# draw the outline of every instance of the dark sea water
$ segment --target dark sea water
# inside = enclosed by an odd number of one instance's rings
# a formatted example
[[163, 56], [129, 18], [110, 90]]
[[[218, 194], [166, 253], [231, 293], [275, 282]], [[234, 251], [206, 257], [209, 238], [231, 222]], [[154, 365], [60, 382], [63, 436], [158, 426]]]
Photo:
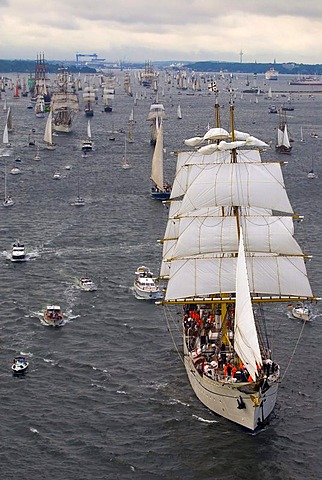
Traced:
[[[306, 325], [288, 316], [287, 305], [279, 305], [266, 311], [273, 348], [283, 376], [275, 410], [266, 429], [255, 436], [207, 410], [194, 395], [169, 331], [162, 307], [135, 299], [132, 289], [135, 268], [144, 263], [157, 275], [161, 257], [161, 246], [156, 242], [163, 236], [168, 210], [149, 196], [152, 151], [147, 113], [156, 95], [136, 84], [132, 73], [133, 92], [144, 93], [135, 106], [134, 143], [128, 145], [127, 150], [132, 169], [123, 171], [121, 164], [124, 148], [124, 134], [116, 134], [115, 143], [109, 140], [110, 129], [128, 129], [127, 123], [134, 101], [123, 90], [124, 72], [117, 72], [120, 83], [116, 91], [113, 114], [102, 112], [101, 95], [91, 122], [95, 151], [82, 159], [79, 142], [86, 131], [87, 119], [81, 111], [75, 119], [72, 134], [55, 136], [56, 151], [40, 150], [41, 161], [34, 161], [35, 147], [28, 147], [28, 133], [35, 128], [37, 143], [41, 144], [46, 120], [37, 118], [27, 107], [29, 98], [14, 99], [12, 90], [7, 92], [8, 104], [12, 107], [14, 127], [9, 139], [22, 159], [20, 176], [8, 175], [8, 190], [15, 200], [14, 208], [0, 210], [1, 293], [0, 300], [0, 430], [0, 478], [4, 480], [99, 480], [103, 479], [176, 480], [233, 480], [237, 479], [312, 480], [321, 478], [322, 401], [321, 396], [321, 305], [313, 305], [314, 321]], [[296, 226], [296, 237], [305, 252], [314, 256], [307, 266], [314, 294], [322, 295], [321, 216], [322, 96], [294, 93], [292, 99], [295, 110], [287, 114], [289, 129], [294, 142], [292, 155], [281, 159], [289, 162], [283, 169], [287, 190], [295, 211], [306, 218]], [[164, 128], [166, 180], [172, 180], [176, 159], [172, 152], [181, 148], [183, 140], [196, 135], [198, 124], [202, 134], [214, 123], [214, 99], [204, 90], [201, 95], [179, 94], [175, 87], [165, 86], [164, 97], [159, 93], [168, 115]], [[275, 144], [278, 116], [267, 112], [269, 103], [280, 105], [288, 99], [280, 96], [271, 100], [249, 94], [240, 99], [240, 90], [245, 88], [245, 76], [232, 81], [237, 90], [235, 104], [235, 128]], [[66, 314], [66, 324], [60, 329], [47, 328], [40, 321], [40, 313], [48, 303], [59, 303]], [[12, 357], [22, 351], [30, 358], [30, 372], [23, 378], [13, 378], [10, 368]], [[31, 258], [25, 263], [15, 264], [6, 259], [12, 244], [18, 238], [24, 242]], [[283, 92], [302, 88], [289, 86], [286, 76], [264, 86], [262, 76], [256, 81], [263, 89]], [[228, 95], [224, 91], [225, 81], [219, 80], [222, 126], [228, 128]], [[76, 280], [83, 275], [91, 277], [99, 287], [95, 292], [80, 291]], [[181, 352], [179, 315], [172, 309], [173, 338]], [[12, 155], [0, 157], [1, 181], [3, 186], [5, 161], [9, 171], [14, 164]], [[82, 209], [72, 205], [77, 195], [78, 174], [82, 194], [87, 203]], [[263, 159], [280, 161], [273, 148], [263, 154]], [[318, 178], [310, 181], [306, 175], [313, 162]], [[0, 128], [3, 132], [6, 115], [0, 103]], [[58, 182], [52, 176], [58, 167], [64, 177]], [[175, 118], [178, 102], [182, 109], [183, 120]], [[306, 143], [299, 142], [301, 126], [304, 132]], [[314, 130], [320, 135], [316, 140], [308, 135]]]

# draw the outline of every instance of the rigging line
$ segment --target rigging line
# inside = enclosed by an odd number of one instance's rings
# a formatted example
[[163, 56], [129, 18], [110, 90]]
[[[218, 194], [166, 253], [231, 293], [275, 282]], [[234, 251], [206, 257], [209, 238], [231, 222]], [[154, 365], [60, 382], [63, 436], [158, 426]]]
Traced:
[[164, 311], [168, 330], [172, 340], [173, 344], [180, 359], [183, 365], [184, 365], [184, 359], [183, 355], [180, 354], [178, 347], [172, 333], [172, 331], [170, 327], [169, 320], [169, 319], [173, 317], [169, 314], [169, 315], [166, 314], [170, 312], [168, 311], [170, 310], [166, 309]]
[[282, 383], [284, 379], [292, 361], [299, 343], [300, 339], [301, 339], [306, 322], [305, 320], [303, 323], [303, 325], [298, 338], [291, 356], [289, 361], [287, 365], [283, 375], [280, 381], [280, 383]]

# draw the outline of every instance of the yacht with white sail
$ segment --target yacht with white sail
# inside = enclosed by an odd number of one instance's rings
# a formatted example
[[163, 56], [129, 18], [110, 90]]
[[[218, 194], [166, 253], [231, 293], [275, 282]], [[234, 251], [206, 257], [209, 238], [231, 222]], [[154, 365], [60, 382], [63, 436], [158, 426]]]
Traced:
[[12, 197], [8, 194], [7, 179], [7, 167], [5, 163], [4, 180], [4, 195], [3, 206], [6, 207], [10, 207], [14, 205], [14, 201]]
[[151, 195], [154, 199], [163, 201], [168, 199], [170, 197], [171, 187], [170, 183], [164, 183], [163, 162], [164, 149], [163, 144], [163, 124], [161, 119], [160, 127], [158, 127], [156, 143], [154, 149], [152, 160], [151, 177], [150, 177], [153, 182], [153, 186], [151, 190]]
[[[166, 317], [176, 319], [178, 312], [182, 313], [183, 353], [182, 358], [191, 386], [199, 400], [213, 412], [252, 431], [263, 426], [274, 409], [280, 379], [279, 368], [267, 336], [264, 307], [274, 303], [318, 300], [313, 294], [308, 280], [305, 263], [306, 257], [294, 237], [293, 218], [300, 218], [295, 216], [286, 192], [280, 163], [261, 161], [261, 149], [266, 149], [268, 145], [250, 134], [235, 130], [233, 97], [230, 93], [230, 132], [221, 128], [219, 122], [203, 136], [187, 139], [186, 145], [197, 149], [179, 152], [169, 211], [169, 218], [164, 237], [160, 279], [167, 282], [163, 304], [166, 310]], [[216, 97], [216, 112], [219, 107]]]
[[47, 120], [45, 128], [44, 137], [44, 142], [45, 140], [47, 150], [53, 150], [57, 147], [56, 146], [53, 141], [53, 135], [52, 116], [52, 111], [50, 110]]
[[93, 142], [92, 137], [90, 120], [88, 120], [87, 127], [87, 136], [82, 140], [81, 147], [82, 151], [87, 152], [92, 151], [93, 149]]

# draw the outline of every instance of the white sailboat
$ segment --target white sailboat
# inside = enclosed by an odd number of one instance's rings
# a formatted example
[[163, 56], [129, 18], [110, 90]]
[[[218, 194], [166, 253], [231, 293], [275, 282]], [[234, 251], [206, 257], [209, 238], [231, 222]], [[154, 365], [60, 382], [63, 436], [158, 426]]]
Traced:
[[151, 177], [150, 177], [154, 184], [152, 188], [151, 194], [152, 198], [159, 200], [167, 200], [170, 196], [171, 186], [168, 184], [164, 185], [163, 164], [163, 154], [164, 150], [163, 143], [163, 124], [161, 119], [160, 125], [157, 130], [157, 137], [152, 159]]
[[131, 167], [131, 166], [128, 160], [127, 151], [127, 144], [126, 135], [125, 137], [124, 150], [124, 154], [122, 158], [122, 168], [125, 169], [130, 169]]
[[3, 206], [6, 207], [10, 207], [14, 205], [14, 201], [10, 195], [8, 194], [7, 183], [7, 167], [5, 163], [4, 180], [4, 195]]
[[9, 139], [8, 126], [6, 122], [4, 129], [3, 136], [3, 143], [6, 147], [10, 147], [11, 146], [9, 142]]
[[133, 133], [134, 115], [134, 108], [132, 108], [129, 118], [128, 123], [129, 127], [128, 140], [129, 143], [133, 143]]
[[44, 137], [44, 141], [45, 141], [47, 145], [46, 148], [49, 150], [54, 150], [56, 147], [54, 143], [53, 142], [53, 137], [52, 118], [52, 111], [50, 110], [47, 120], [45, 128]]
[[305, 143], [303, 132], [303, 129], [301, 125], [300, 132], [300, 142]]
[[[171, 304], [184, 309], [182, 322], [184, 355], [182, 359], [192, 388], [200, 401], [213, 412], [252, 431], [264, 425], [275, 406], [279, 381], [279, 366], [273, 359], [265, 328], [264, 305], [275, 302], [306, 301], [318, 300], [312, 293], [306, 271], [304, 254], [294, 238], [293, 211], [286, 192], [280, 163], [262, 162], [259, 149], [268, 145], [249, 134], [235, 131], [233, 99], [231, 98], [230, 114], [231, 133], [219, 127], [210, 129], [204, 136], [188, 139], [185, 143], [192, 146], [201, 145], [197, 150], [179, 152], [176, 173], [172, 189], [168, 223], [163, 240], [163, 254], [159, 278], [168, 281], [163, 304], [167, 310], [166, 317], [171, 316]], [[274, 211], [285, 213], [275, 216]]]
[[80, 191], [80, 165], [78, 169], [77, 187], [77, 198], [73, 205], [79, 207], [85, 206], [85, 201], [83, 197], [81, 196]]
[[37, 161], [40, 161], [41, 160], [40, 149], [38, 144], [36, 153], [33, 158], [33, 159]]
[[10, 105], [7, 112], [7, 118], [6, 122], [8, 130], [8, 132], [12, 132], [13, 130], [13, 124], [12, 111]]
[[93, 144], [92, 137], [90, 120], [88, 120], [87, 125], [87, 136], [82, 141], [81, 149], [85, 152], [92, 151], [93, 149]]
[[178, 119], [182, 119], [182, 115], [180, 103], [177, 108], [177, 117]]

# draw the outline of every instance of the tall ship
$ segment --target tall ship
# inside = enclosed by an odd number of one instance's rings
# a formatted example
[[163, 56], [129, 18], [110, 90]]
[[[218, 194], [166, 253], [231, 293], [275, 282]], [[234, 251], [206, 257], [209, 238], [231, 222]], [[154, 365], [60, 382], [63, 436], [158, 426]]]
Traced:
[[286, 110], [280, 109], [279, 114], [279, 124], [277, 130], [277, 142], [275, 148], [275, 149], [278, 153], [285, 154], [291, 154], [292, 148], [289, 137], [287, 123], [287, 119], [285, 111]]
[[57, 74], [55, 81], [55, 89], [53, 93], [51, 101], [52, 121], [54, 131], [68, 133], [72, 130], [72, 122], [74, 117], [79, 110], [79, 99], [75, 89], [75, 83], [73, 78], [65, 68], [61, 68]]
[[165, 109], [163, 104], [158, 102], [158, 99], [156, 99], [156, 103], [151, 104], [149, 112], [147, 118], [147, 120], [151, 122], [151, 134], [150, 143], [151, 145], [155, 145], [157, 140], [158, 131], [161, 124], [166, 118], [166, 114]]
[[90, 117], [94, 115], [93, 105], [95, 104], [95, 87], [88, 84], [88, 85], [84, 87], [83, 94], [84, 111], [85, 115], [86, 116]]
[[29, 84], [29, 89], [32, 95], [32, 101], [38, 103], [43, 100], [44, 106], [44, 111], [49, 111], [51, 98], [49, 79], [47, 75], [47, 69], [45, 61], [44, 54], [38, 54], [37, 57], [35, 67], [35, 72], [33, 82]]
[[150, 88], [152, 85], [153, 81], [156, 77], [156, 72], [155, 74], [154, 68], [151, 62], [146, 62], [145, 66], [144, 71], [142, 71], [138, 72], [138, 76], [139, 84], [143, 86], [144, 87]]
[[318, 77], [312, 76], [302, 76], [304, 77], [299, 77], [296, 79], [290, 81], [289, 84], [290, 85], [309, 86], [321, 86], [322, 84], [322, 79]]
[[[219, 122], [202, 137], [194, 137], [184, 142], [195, 149], [178, 153], [176, 172], [170, 198], [169, 217], [164, 237], [160, 277], [167, 282], [163, 304], [168, 320], [172, 315], [177, 318], [178, 308], [182, 314], [183, 362], [192, 388], [199, 400], [213, 412], [254, 432], [264, 425], [275, 407], [280, 377], [280, 368], [270, 345], [265, 322], [264, 305], [278, 302], [317, 301], [313, 295], [306, 271], [305, 256], [294, 237], [294, 213], [286, 192], [280, 162], [262, 162], [260, 153], [269, 146], [250, 134], [235, 130], [234, 119], [234, 108], [231, 94], [230, 105], [230, 133], [221, 127]], [[216, 98], [216, 119], [219, 107]]]

